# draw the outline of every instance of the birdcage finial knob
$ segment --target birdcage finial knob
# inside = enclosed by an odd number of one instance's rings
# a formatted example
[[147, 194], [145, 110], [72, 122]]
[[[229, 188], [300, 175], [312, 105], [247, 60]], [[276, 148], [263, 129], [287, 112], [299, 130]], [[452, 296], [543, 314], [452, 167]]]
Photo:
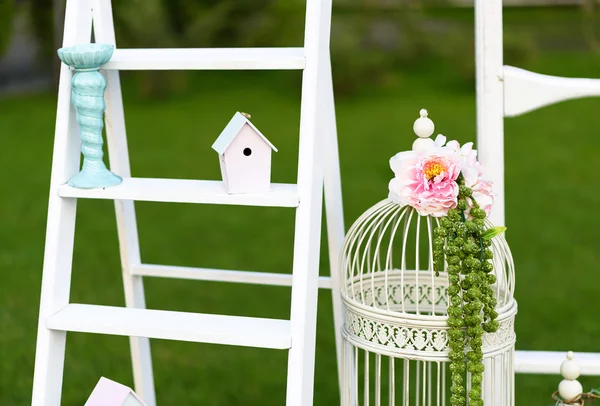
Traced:
[[560, 372], [564, 379], [560, 382], [558, 390], [560, 396], [564, 404], [573, 404], [574, 401], [579, 398], [583, 391], [582, 385], [577, 379], [580, 375], [580, 365], [574, 358], [574, 353], [570, 350], [566, 356], [567, 360], [563, 361], [560, 367]]
[[413, 151], [422, 152], [434, 145], [434, 141], [430, 138], [434, 131], [435, 127], [433, 121], [428, 117], [428, 113], [426, 109], [420, 109], [420, 117], [414, 122], [413, 129], [415, 133], [419, 138], [415, 140], [412, 147]]

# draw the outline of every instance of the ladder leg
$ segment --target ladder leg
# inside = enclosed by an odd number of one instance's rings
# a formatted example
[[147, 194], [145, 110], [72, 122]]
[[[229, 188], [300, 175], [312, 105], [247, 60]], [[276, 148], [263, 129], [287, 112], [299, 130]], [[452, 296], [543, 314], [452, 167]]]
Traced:
[[[115, 205], [121, 260], [126, 307], [139, 308], [146, 308], [142, 276], [132, 275], [131, 268], [141, 264], [141, 260], [135, 210], [133, 201], [126, 201], [116, 200]], [[111, 71], [107, 73], [106, 114], [106, 131], [111, 170], [123, 177], [130, 177], [130, 170], [119, 77], [118, 71]], [[137, 394], [150, 406], [156, 406], [152, 364], [149, 339], [145, 337], [130, 337], [130, 341], [135, 387]]]
[[[141, 264], [141, 259], [135, 210], [133, 201], [122, 201], [116, 200], [115, 205], [126, 307], [139, 308], [146, 308], [142, 276], [132, 275], [131, 268]], [[107, 81], [105, 123], [110, 166], [111, 170], [123, 177], [131, 177], [122, 97], [119, 74], [116, 70], [105, 71]], [[135, 389], [138, 395], [150, 406], [156, 405], [150, 345], [149, 339], [145, 337], [130, 337], [130, 341]], [[93, 0], [94, 33], [97, 42], [116, 45], [111, 4], [110, 0]]]
[[339, 388], [342, 389], [342, 367], [343, 363], [341, 330], [343, 323], [343, 310], [340, 291], [339, 258], [345, 235], [339, 156], [333, 87], [330, 58], [328, 57], [322, 62], [327, 66], [323, 73], [324, 79], [324, 89], [323, 108], [325, 116], [324, 139], [324, 148], [325, 152], [324, 163], [324, 178], [325, 206], [327, 225], [329, 256], [334, 317], [335, 338], [337, 359]]
[[289, 353], [286, 402], [287, 406], [311, 406], [313, 402], [316, 328], [322, 202], [323, 198], [323, 146], [321, 133], [326, 124], [323, 110], [320, 105], [322, 98], [327, 96], [324, 90], [327, 82], [324, 76], [325, 60], [328, 56], [329, 34], [331, 14], [331, 0], [308, 0], [307, 5], [305, 35], [306, 67], [303, 75], [298, 180], [300, 203], [296, 213], [291, 311], [291, 331], [292, 345]]
[[[60, 406], [66, 341], [66, 332], [50, 330], [46, 327], [46, 318], [65, 307], [69, 301], [77, 200], [73, 199], [61, 199], [56, 189], [79, 171], [80, 151], [80, 142], [74, 108], [71, 104], [71, 81], [72, 75], [68, 67], [61, 65], [53, 157], [43, 271], [32, 399], [32, 406]], [[87, 0], [69, 0], [66, 6], [64, 46], [69, 46], [81, 42], [89, 42], [91, 35], [91, 9]]]

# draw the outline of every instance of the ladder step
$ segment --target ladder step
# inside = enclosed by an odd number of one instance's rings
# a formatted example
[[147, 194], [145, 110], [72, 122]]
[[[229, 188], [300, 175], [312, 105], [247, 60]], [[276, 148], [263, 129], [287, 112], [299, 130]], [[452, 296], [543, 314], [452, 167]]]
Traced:
[[122, 70], [300, 70], [305, 68], [305, 57], [303, 48], [189, 48], [185, 49], [116, 49], [110, 61], [101, 67], [101, 69]]
[[[189, 267], [146, 264], [131, 266], [131, 273], [135, 275], [144, 276], [194, 280], [226, 282], [265, 285], [280, 286], [292, 286], [292, 274], [286, 274], [259, 272], [213, 269]], [[331, 288], [331, 277], [319, 276], [319, 288]]]
[[70, 304], [63, 309], [46, 319], [46, 328], [54, 330], [153, 338], [160, 339], [173, 340], [274, 349], [289, 349], [291, 345], [290, 321], [284, 320], [190, 313], [159, 310], [142, 309], [76, 304]]
[[167, 202], [237, 205], [283, 207], [296, 207], [300, 204], [296, 185], [290, 184], [271, 184], [271, 191], [263, 193], [229, 194], [221, 181], [190, 180], [176, 179], [128, 178], [124, 178], [120, 185], [107, 188], [93, 189], [80, 189], [72, 187], [67, 184], [61, 185], [58, 189], [59, 196], [69, 198], [78, 198]]

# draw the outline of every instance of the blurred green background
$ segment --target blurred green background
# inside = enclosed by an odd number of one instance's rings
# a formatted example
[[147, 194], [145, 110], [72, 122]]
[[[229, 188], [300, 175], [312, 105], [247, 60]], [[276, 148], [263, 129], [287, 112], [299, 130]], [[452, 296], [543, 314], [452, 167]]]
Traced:
[[[347, 227], [366, 209], [385, 196], [391, 175], [387, 159], [413, 142], [412, 124], [420, 108], [426, 107], [440, 132], [462, 142], [475, 141], [473, 9], [426, 1], [399, 3], [354, 0], [334, 1], [332, 50], [345, 215]], [[517, 349], [600, 351], [600, 250], [597, 245], [600, 231], [598, 176], [600, 172], [600, 99], [586, 99], [558, 104], [506, 122], [506, 185], [508, 238], [516, 262], [518, 312]], [[0, 361], [0, 406], [22, 406], [30, 403], [57, 91], [52, 83], [56, 62], [55, 13], [61, 6], [48, 0], [6, 2], [0, 0], [0, 135], [3, 149], [0, 161]], [[295, 182], [297, 168], [300, 72], [127, 72], [122, 75], [132, 172], [137, 177], [220, 179], [218, 158], [210, 146], [235, 111], [246, 111], [280, 151], [273, 158], [273, 182]], [[293, 210], [141, 202], [136, 204], [143, 262], [289, 273], [292, 259]], [[255, 46], [301, 46], [304, 4], [295, 0], [123, 0], [114, 2], [118, 45], [122, 47]], [[282, 405], [285, 397], [286, 352], [153, 340], [152, 345], [158, 401], [162, 405]], [[597, 3], [590, 0], [579, 6], [505, 7], [505, 62], [542, 73], [567, 76], [597, 77], [600, 69]], [[124, 302], [113, 202], [81, 200], [78, 205], [71, 302], [122, 306]], [[145, 280], [147, 304], [153, 308], [281, 318], [289, 317], [289, 289], [157, 279]], [[101, 375], [132, 385], [128, 338], [69, 333], [62, 405], [82, 405]], [[322, 291], [319, 297], [315, 405], [338, 404], [330, 292]], [[517, 375], [517, 405], [547, 405], [561, 378], [556, 376]], [[321, 274], [329, 273], [326, 243], [322, 243]], [[35, 55], [26, 63], [14, 63], [21, 50]], [[600, 378], [583, 378], [584, 388], [598, 387]], [[38, 87], [26, 84], [43, 77]]]

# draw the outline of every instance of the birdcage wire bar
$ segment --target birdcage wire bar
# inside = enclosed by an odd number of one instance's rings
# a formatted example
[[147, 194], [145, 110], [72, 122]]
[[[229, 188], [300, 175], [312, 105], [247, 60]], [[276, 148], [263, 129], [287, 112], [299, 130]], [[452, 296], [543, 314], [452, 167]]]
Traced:
[[[446, 390], [450, 384], [449, 361], [424, 361], [383, 355], [362, 349], [347, 341], [344, 344], [344, 381], [354, 383], [344, 387], [343, 398], [343, 405], [408, 406], [444, 406], [449, 396]], [[514, 405], [514, 372], [512, 365], [514, 361], [514, 350], [509, 350], [486, 359], [486, 367], [489, 371], [483, 383], [483, 391], [486, 404], [501, 405]], [[400, 364], [400, 373], [396, 374], [397, 364]], [[498, 376], [492, 377], [494, 371], [499, 371]], [[466, 389], [470, 391], [470, 383]]]

